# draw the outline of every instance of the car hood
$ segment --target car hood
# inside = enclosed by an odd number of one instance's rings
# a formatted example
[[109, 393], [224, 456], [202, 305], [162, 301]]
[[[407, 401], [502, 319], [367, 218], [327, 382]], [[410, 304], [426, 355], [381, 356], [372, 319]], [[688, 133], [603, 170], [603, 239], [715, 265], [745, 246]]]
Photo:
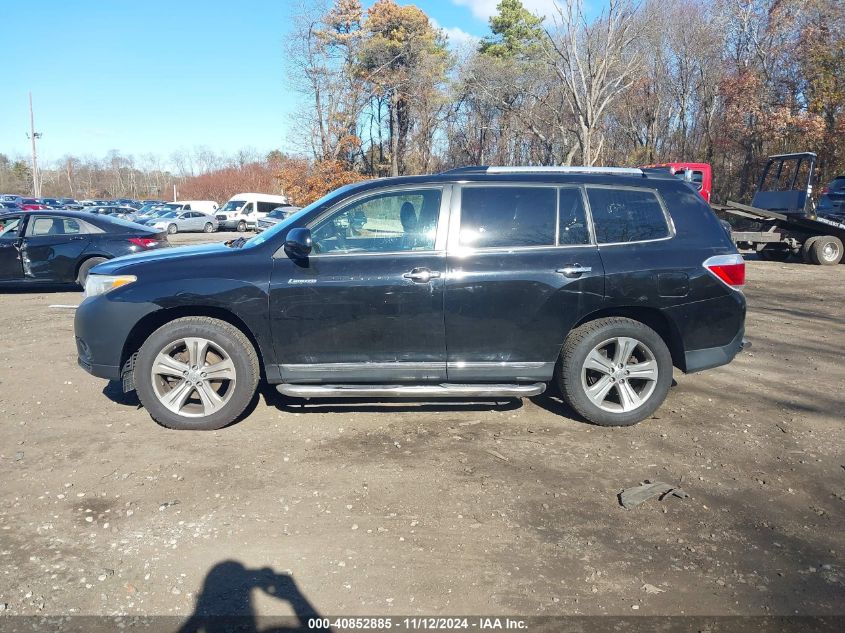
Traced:
[[92, 272], [96, 274], [131, 274], [132, 269], [153, 263], [182, 261], [220, 253], [231, 253], [235, 251], [222, 243], [187, 246], [148, 251], [140, 253], [114, 258], [95, 267]]

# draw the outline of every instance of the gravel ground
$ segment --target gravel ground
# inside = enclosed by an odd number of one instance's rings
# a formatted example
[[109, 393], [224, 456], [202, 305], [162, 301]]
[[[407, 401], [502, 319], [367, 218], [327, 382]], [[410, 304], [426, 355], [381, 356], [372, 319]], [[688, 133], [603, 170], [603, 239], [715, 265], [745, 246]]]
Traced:
[[[329, 401], [304, 405], [266, 390], [246, 421], [213, 433], [173, 432], [157, 426], [135, 401], [76, 367], [71, 310], [50, 305], [79, 303], [80, 292], [20, 292], [0, 294], [0, 323], [5, 334], [0, 359], [0, 601], [5, 614], [161, 614], [187, 616], [196, 609], [237, 613], [245, 603], [258, 614], [290, 614], [306, 605], [322, 614], [698, 614], [845, 614], [845, 458], [843, 448], [845, 371], [843, 367], [845, 268], [748, 262], [749, 336], [755, 346], [729, 366], [690, 377], [676, 372], [677, 384], [655, 417], [633, 428], [605, 429], [577, 421], [552, 397], [500, 403], [394, 403]], [[618, 492], [648, 479], [681, 485], [690, 497], [649, 501], [630, 511], [619, 506]], [[178, 242], [208, 239], [179, 235]]]

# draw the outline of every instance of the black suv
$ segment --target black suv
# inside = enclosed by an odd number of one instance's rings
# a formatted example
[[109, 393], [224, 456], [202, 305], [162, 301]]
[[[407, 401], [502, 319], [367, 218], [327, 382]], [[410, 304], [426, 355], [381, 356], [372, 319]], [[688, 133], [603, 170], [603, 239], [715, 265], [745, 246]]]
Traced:
[[80, 365], [95, 376], [122, 381], [124, 390], [134, 390], [153, 418], [167, 428], [218, 429], [237, 419], [253, 399], [260, 379], [292, 397], [517, 397], [538, 395], [552, 384], [579, 415], [600, 425], [631, 425], [651, 415], [668, 395], [674, 366], [687, 373], [727, 364], [744, 343], [744, 262], [711, 209], [690, 185], [668, 174], [637, 169], [477, 167], [431, 175], [375, 180], [342, 187], [253, 238], [117, 259], [97, 266], [88, 277], [85, 299], [76, 312], [75, 329]]

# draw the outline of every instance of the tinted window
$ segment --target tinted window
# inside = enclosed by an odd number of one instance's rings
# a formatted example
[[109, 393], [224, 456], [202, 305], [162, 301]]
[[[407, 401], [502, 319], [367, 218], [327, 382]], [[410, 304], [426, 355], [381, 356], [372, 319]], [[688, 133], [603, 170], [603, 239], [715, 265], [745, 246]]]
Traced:
[[670, 235], [665, 215], [656, 195], [653, 191], [641, 190], [598, 188], [588, 187], [587, 190], [597, 241], [603, 243], [633, 242], [663, 238]]
[[466, 187], [462, 189], [460, 245], [479, 248], [502, 247], [550, 246], [555, 245], [556, 201], [556, 190], [552, 188], [530, 187]]
[[76, 219], [66, 218], [36, 217], [28, 228], [28, 235], [33, 236], [72, 235], [78, 234], [83, 232], [80, 224]]
[[407, 190], [378, 194], [353, 203], [325, 218], [311, 229], [315, 253], [421, 251], [434, 250], [441, 195], [440, 189]]
[[588, 244], [590, 239], [582, 194], [580, 188], [567, 188], [559, 190], [559, 245], [571, 245]]
[[279, 206], [278, 202], [258, 202], [257, 205], [259, 213], [269, 213], [273, 210]]

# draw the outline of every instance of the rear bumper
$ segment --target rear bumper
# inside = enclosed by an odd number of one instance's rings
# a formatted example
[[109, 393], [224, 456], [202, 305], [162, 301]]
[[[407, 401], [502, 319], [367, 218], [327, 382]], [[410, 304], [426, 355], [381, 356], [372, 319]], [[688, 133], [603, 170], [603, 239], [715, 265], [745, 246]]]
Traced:
[[730, 343], [724, 346], [696, 350], [692, 350], [685, 352], [686, 373], [693, 373], [724, 365], [730, 363], [741, 350], [751, 348], [751, 342], [746, 339], [744, 335], [744, 329], [741, 329]]

